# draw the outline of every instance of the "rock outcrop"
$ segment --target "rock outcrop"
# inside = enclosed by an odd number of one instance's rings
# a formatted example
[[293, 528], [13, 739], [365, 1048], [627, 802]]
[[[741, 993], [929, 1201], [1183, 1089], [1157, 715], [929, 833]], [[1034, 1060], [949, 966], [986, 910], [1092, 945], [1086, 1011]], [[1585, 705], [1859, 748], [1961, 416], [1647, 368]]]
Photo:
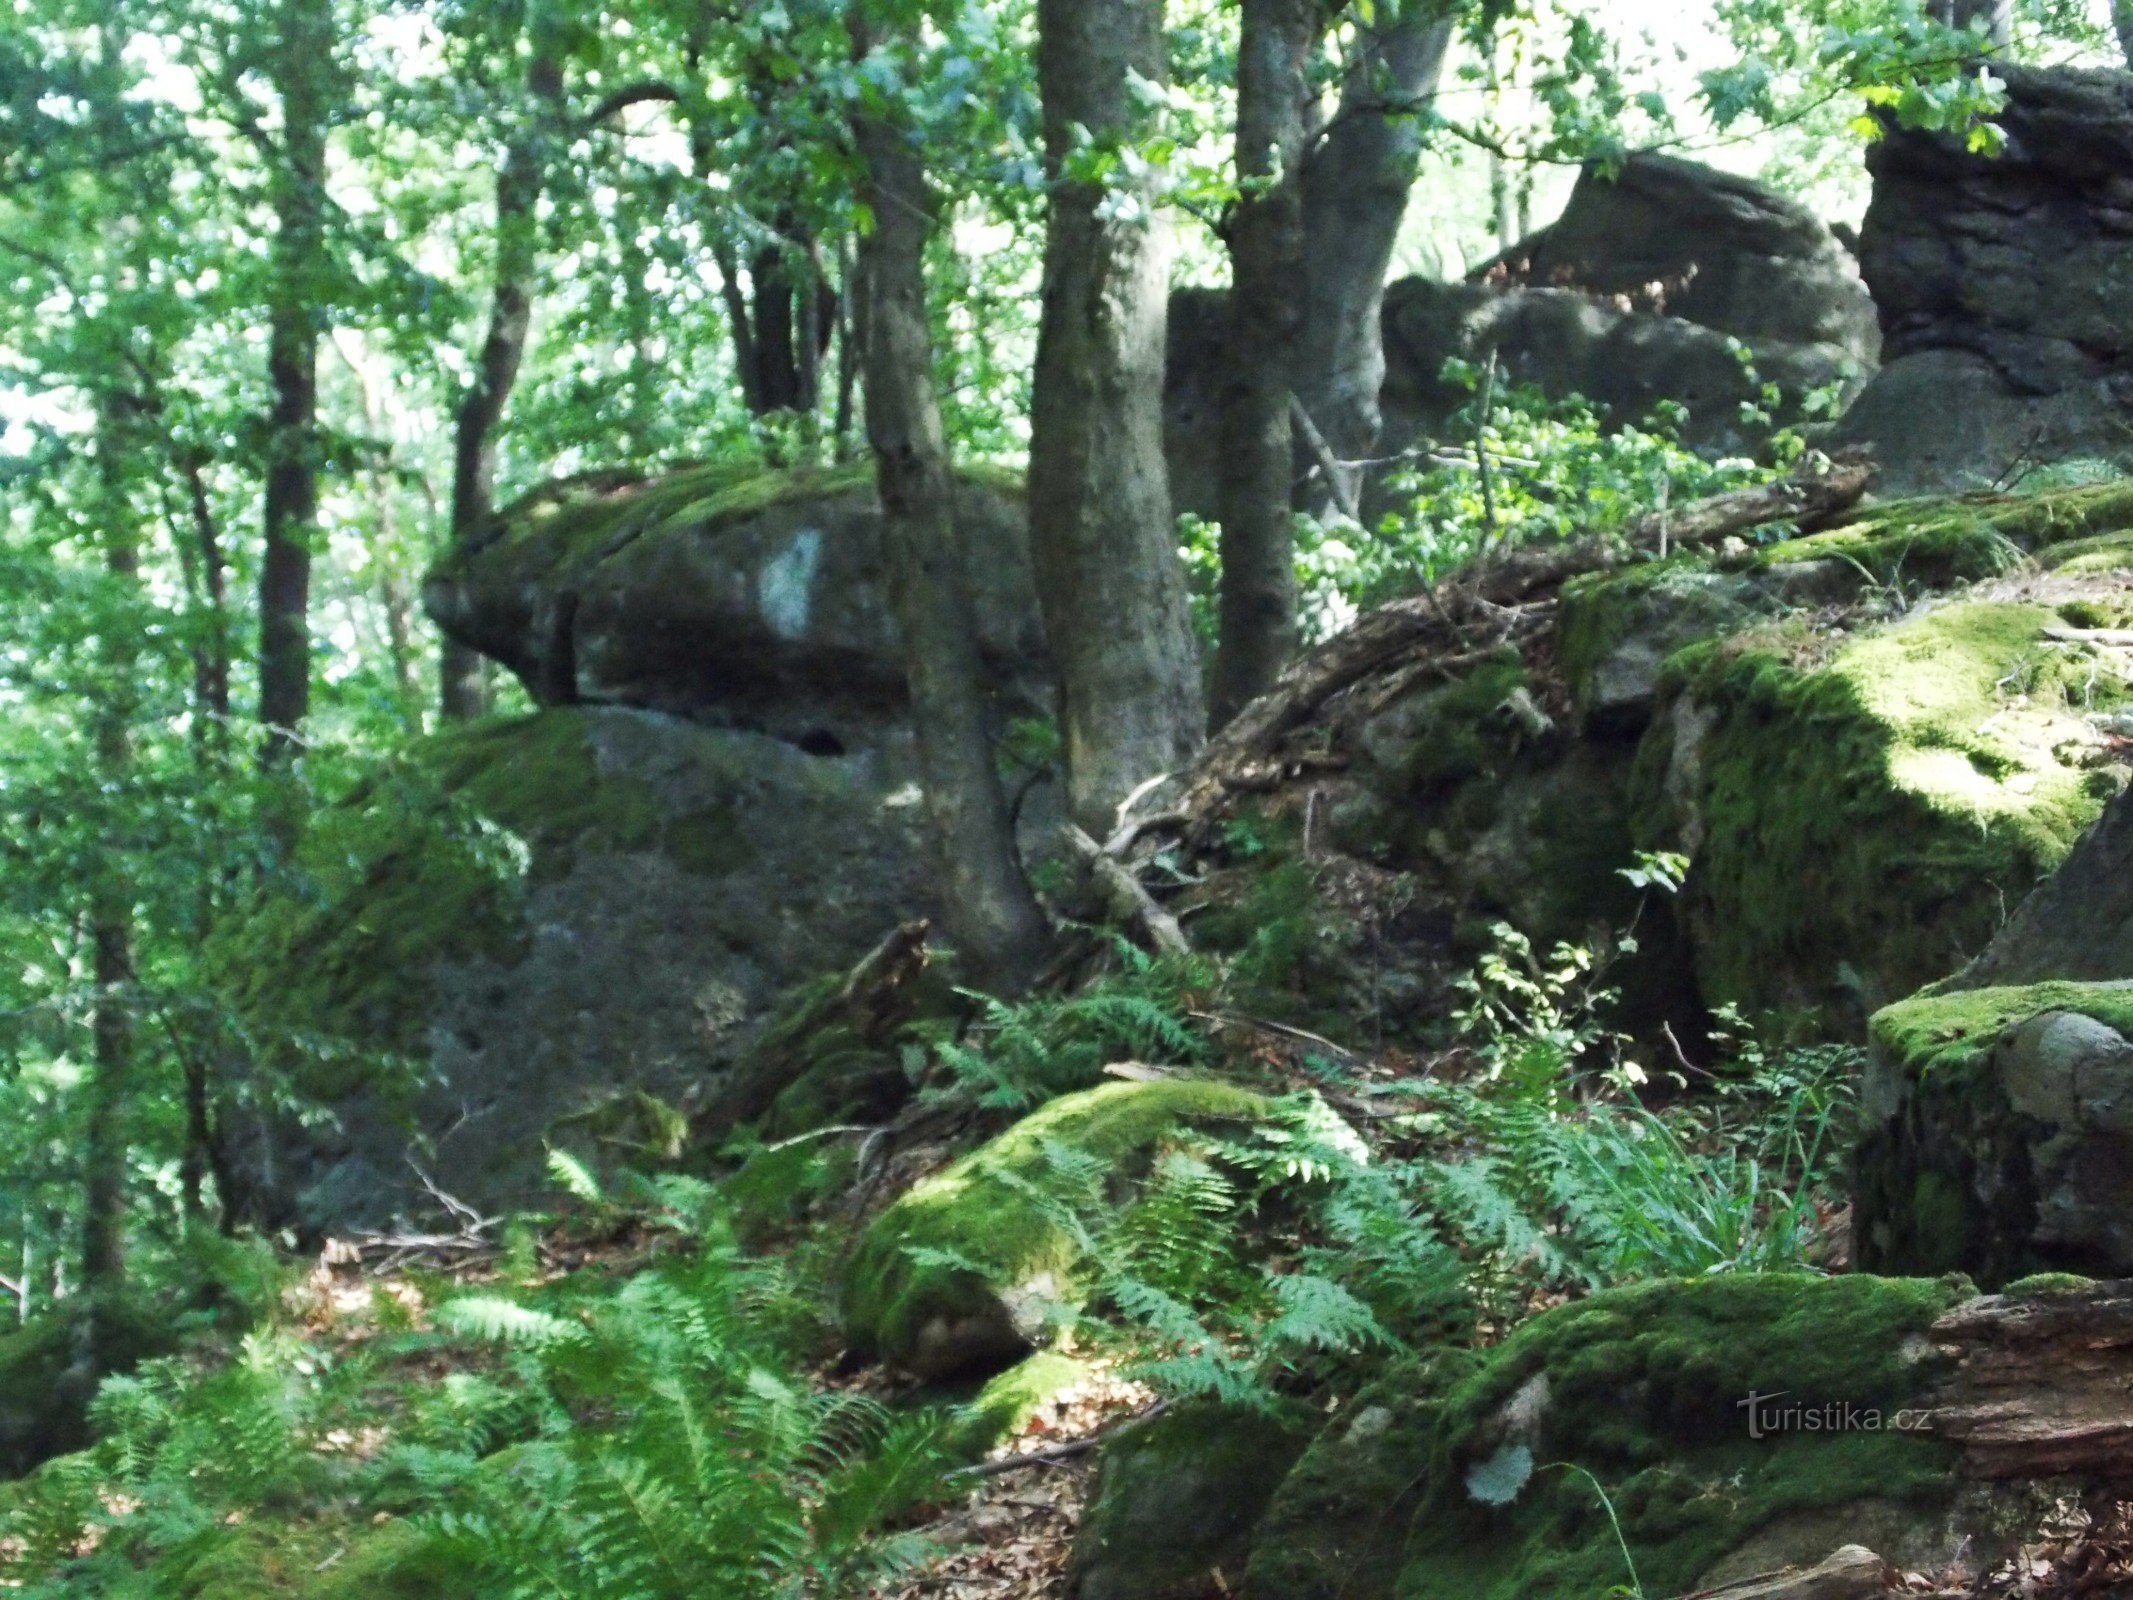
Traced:
[[[440, 735], [315, 820], [293, 864], [211, 951], [239, 1028], [223, 1052], [252, 1083], [232, 1094], [228, 1138], [252, 1215], [309, 1231], [384, 1222], [422, 1196], [418, 1168], [458, 1198], [493, 1208], [539, 1192], [544, 1140], [615, 1158], [673, 1144], [684, 1119], [753, 1081], [737, 1069], [789, 987], [845, 968], [900, 923], [930, 913], [901, 652], [887, 591], [878, 504], [864, 468], [763, 473], [705, 466], [640, 483], [581, 477], [529, 495], [429, 577], [425, 598], [446, 631], [512, 669], [545, 709]], [[1001, 716], [1041, 711], [1050, 695], [1016, 479], [972, 470], [958, 480], [982, 645]], [[860, 1103], [870, 1090], [846, 1051], [808, 1089], [825, 1103]], [[266, 1107], [280, 1078], [333, 1115], [298, 1130]]]
[[1880, 342], [1872, 303], [1852, 258], [1826, 225], [1797, 203], [1749, 180], [1675, 158], [1638, 154], [1612, 175], [1588, 168], [1560, 219], [1459, 285], [1410, 278], [1390, 287], [1385, 306], [1387, 451], [1421, 437], [1440, 437], [1450, 413], [1471, 397], [1440, 378], [1449, 357], [1481, 362], [1494, 350], [1513, 380], [1534, 384], [1553, 396], [1581, 394], [1621, 421], [1639, 421], [1667, 401], [1687, 409], [1683, 438], [1699, 449], [1723, 455], [1751, 452], [1765, 432], [1739, 415], [1767, 381], [1794, 398], [1832, 384], [1855, 387], [1874, 366]]
[[1884, 367], [1840, 424], [1838, 439], [1869, 446], [1893, 491], [1935, 491], [2014, 482], [2032, 470], [2078, 460], [2133, 467], [2133, 74], [1995, 66], [2007, 89], [2005, 152], [1974, 153], [1959, 136], [1891, 130], [1868, 150], [1875, 194], [1862, 231], [1861, 262], [1884, 329]]
[[[817, 756], [777, 739], [626, 707], [559, 707], [444, 733], [311, 823], [295, 862], [208, 951], [243, 1031], [236, 1058], [258, 1091], [241, 1096], [224, 1129], [254, 1216], [308, 1232], [386, 1222], [421, 1199], [416, 1167], [459, 1198], [488, 1207], [527, 1202], [543, 1189], [543, 1141], [644, 1160], [674, 1141], [676, 1120], [714, 1090], [786, 986], [845, 966], [927, 898], [909, 781], [891, 750]], [[334, 1114], [329, 1122], [256, 1119], [277, 1080]]]
[[1677, 851], [1690, 861], [1682, 892], [1647, 911], [1654, 975], [1691, 973], [1697, 1003], [1811, 1012], [1840, 1030], [1977, 953], [2025, 892], [2055, 868], [2126, 777], [2116, 720], [2133, 689], [2115, 653], [2080, 629], [2128, 602], [2133, 494], [2102, 488], [2037, 498], [1915, 503], [1860, 511], [1839, 526], [1798, 540], [1682, 554], [1573, 580], [1517, 624], [1528, 632], [1435, 672], [1424, 659], [1386, 666], [1312, 726], [1316, 802], [1330, 843], [1412, 879], [1458, 922], [1505, 917], [1542, 942], [1623, 924], [1639, 901], [1619, 872], [1641, 851]]
[[[825, 752], [896, 739], [903, 729], [904, 681], [870, 467], [782, 472], [704, 466], [645, 482], [566, 481], [530, 495], [503, 513], [488, 534], [447, 559], [425, 582], [425, 604], [447, 633], [511, 668], [542, 704], [629, 704], [757, 731]], [[959, 523], [967, 545], [980, 646], [1003, 701], [1020, 708], [1047, 704], [1043, 639], [1029, 563], [1019, 480], [1014, 474], [972, 470], [959, 476]]]
[[[1767, 436], [1767, 426], [1742, 421], [1741, 406], [1759, 400], [1762, 383], [1776, 383], [1792, 400], [1831, 385], [1854, 391], [1874, 366], [1880, 341], [1874, 310], [1850, 254], [1822, 222], [1796, 203], [1746, 179], [1666, 156], [1637, 155], [1612, 176], [1594, 168], [1582, 175], [1563, 217], [1463, 283], [1410, 278], [1390, 285], [1383, 304], [1385, 456], [1445, 433], [1449, 417], [1472, 396], [1441, 376], [1449, 359], [1484, 361], [1493, 350], [1514, 381], [1534, 384], [1553, 396], [1582, 395], [1622, 422], [1642, 421], [1664, 401], [1686, 407], [1685, 440], [1712, 455], [1748, 453]], [[1188, 289], [1173, 296], [1166, 396], [1167, 445], [1176, 505], [1204, 516], [1215, 515], [1221, 363], [1242, 333], [1230, 331], [1221, 292]]]

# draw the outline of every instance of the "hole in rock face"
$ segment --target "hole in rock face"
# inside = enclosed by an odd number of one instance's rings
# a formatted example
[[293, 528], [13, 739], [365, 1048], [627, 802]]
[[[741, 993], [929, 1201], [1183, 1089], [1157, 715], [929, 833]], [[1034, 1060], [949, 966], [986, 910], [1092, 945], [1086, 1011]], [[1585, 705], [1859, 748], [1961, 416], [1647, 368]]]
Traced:
[[817, 728], [806, 732], [797, 741], [798, 748], [810, 755], [820, 757], [836, 757], [845, 755], [847, 751], [844, 742], [828, 729]]

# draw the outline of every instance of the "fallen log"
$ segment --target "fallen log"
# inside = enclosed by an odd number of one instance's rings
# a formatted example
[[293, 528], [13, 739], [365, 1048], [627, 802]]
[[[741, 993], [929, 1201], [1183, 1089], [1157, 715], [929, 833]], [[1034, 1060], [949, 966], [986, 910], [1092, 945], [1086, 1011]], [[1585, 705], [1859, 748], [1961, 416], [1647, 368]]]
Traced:
[[2075, 1476], [2122, 1484], [2133, 1483], [2133, 1280], [2036, 1295], [1979, 1297], [1950, 1310], [1932, 1328], [1933, 1341], [1959, 1364], [1930, 1399], [1929, 1431], [1962, 1447], [1968, 1472], [1992, 1480]]
[[1090, 885], [1109, 918], [1127, 929], [1158, 954], [1188, 955], [1191, 948], [1178, 921], [1155, 901], [1126, 865], [1095, 842], [1085, 831], [1070, 823], [1061, 831], [1068, 849], [1089, 874]]

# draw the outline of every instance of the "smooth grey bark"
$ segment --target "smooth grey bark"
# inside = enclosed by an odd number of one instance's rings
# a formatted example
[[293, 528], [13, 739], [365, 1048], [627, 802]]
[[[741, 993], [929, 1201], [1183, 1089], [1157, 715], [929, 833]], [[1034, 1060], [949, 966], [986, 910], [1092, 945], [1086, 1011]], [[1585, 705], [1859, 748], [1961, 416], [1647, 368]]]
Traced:
[[1069, 815], [1099, 840], [1116, 828], [1118, 809], [1137, 789], [1188, 762], [1205, 730], [1199, 671], [1162, 450], [1162, 400], [1169, 255], [1166, 225], [1146, 192], [1132, 185], [1109, 192], [1064, 170], [1081, 128], [1099, 145], [1131, 142], [1148, 131], [1149, 116], [1130, 88], [1131, 76], [1161, 82], [1167, 67], [1160, 0], [1039, 0], [1037, 61], [1051, 189], [1033, 398], [1029, 492], [1032, 548], [1048, 641], [1059, 672]]
[[[456, 411], [449, 537], [453, 549], [462, 548], [493, 518], [499, 425], [522, 363], [530, 329], [537, 266], [538, 204], [546, 185], [550, 148], [563, 128], [563, 33], [546, 6], [533, 8], [527, 19], [530, 51], [525, 80], [525, 99], [507, 135], [495, 190], [495, 253], [489, 321], [473, 378]], [[448, 637], [441, 650], [440, 710], [446, 718], [470, 718], [488, 709], [489, 685], [479, 653]]]
[[[1307, 246], [1303, 318], [1294, 382], [1298, 398], [1336, 457], [1347, 463], [1369, 458], [1380, 432], [1379, 394], [1385, 370], [1380, 324], [1383, 289], [1424, 141], [1421, 121], [1438, 87], [1453, 32], [1452, 7], [1439, 0], [1402, 0], [1397, 9], [1381, 4], [1378, 23], [1363, 33], [1343, 80], [1336, 110], [1311, 147], [1304, 162], [1304, 209]], [[1307, 486], [1302, 504], [1321, 512], [1344, 497], [1321, 483]]]
[[1251, 334], [1226, 340], [1219, 423], [1222, 472], [1219, 483], [1220, 569], [1218, 642], [1210, 686], [1211, 725], [1217, 728], [1273, 683], [1294, 648], [1297, 633], [1292, 491], [1295, 479], [1289, 384], [1302, 317], [1295, 290], [1304, 269], [1303, 202], [1299, 168], [1304, 142], [1308, 63], [1318, 23], [1318, 0], [1243, 0], [1238, 66], [1236, 164], [1244, 194], [1225, 229], [1233, 268], [1229, 312], [1232, 328]]
[[308, 708], [310, 687], [309, 588], [318, 506], [317, 365], [323, 326], [326, 105], [334, 29], [330, 0], [280, 0], [269, 68], [281, 105], [283, 129], [271, 180], [276, 229], [272, 243], [268, 367], [272, 395], [264, 504], [264, 550], [259, 579], [259, 709], [265, 735], [261, 758], [267, 768], [282, 765], [294, 753]]
[[[854, 119], [874, 228], [860, 246], [859, 269], [866, 296], [865, 419], [883, 511], [889, 581], [901, 639], [945, 930], [979, 988], [1010, 996], [1024, 989], [1048, 956], [1051, 931], [1022, 871], [1010, 813], [993, 757], [965, 555], [955, 516], [953, 479], [933, 376], [933, 347], [924, 276], [924, 251], [938, 219], [920, 155], [907, 130], [877, 116]], [[867, 33], [855, 25], [856, 43], [863, 49]]]

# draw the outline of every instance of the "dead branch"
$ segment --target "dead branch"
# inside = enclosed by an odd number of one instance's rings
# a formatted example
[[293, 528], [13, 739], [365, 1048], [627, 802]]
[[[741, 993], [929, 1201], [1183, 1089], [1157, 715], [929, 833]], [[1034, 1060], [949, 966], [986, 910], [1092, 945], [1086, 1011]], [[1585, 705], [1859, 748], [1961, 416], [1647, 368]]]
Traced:
[[1161, 907], [1121, 861], [1109, 854], [1079, 827], [1069, 823], [1061, 832], [1070, 851], [1086, 868], [1092, 885], [1109, 918], [1135, 932], [1149, 947], [1162, 954], [1189, 955], [1190, 945], [1175, 917]]
[[1699, 1590], [1683, 1600], [1876, 1600], [1896, 1587], [1897, 1573], [1878, 1555], [1862, 1546], [1852, 1545], [1841, 1548], [1813, 1569], [1761, 1574], [1715, 1588]]

